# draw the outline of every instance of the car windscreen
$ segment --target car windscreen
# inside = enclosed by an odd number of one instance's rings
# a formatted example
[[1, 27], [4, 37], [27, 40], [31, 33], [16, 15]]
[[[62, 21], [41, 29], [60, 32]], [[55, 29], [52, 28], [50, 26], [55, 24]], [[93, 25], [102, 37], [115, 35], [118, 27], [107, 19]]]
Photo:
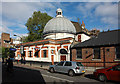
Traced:
[[59, 66], [63, 66], [64, 62], [62, 62], [64, 61], [60, 62], [56, 65]]
[[77, 66], [83, 66], [81, 62], [76, 62]]

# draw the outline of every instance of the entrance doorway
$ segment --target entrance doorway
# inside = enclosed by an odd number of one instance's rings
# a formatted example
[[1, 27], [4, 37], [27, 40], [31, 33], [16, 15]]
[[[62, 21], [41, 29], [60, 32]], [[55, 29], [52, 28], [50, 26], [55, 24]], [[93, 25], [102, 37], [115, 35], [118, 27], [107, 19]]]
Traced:
[[66, 55], [61, 55], [60, 57], [60, 61], [66, 61]]
[[60, 56], [60, 61], [66, 61], [68, 57], [67, 58], [68, 54], [68, 53], [66, 49], [62, 48], [62, 50], [61, 48], [59, 52]]

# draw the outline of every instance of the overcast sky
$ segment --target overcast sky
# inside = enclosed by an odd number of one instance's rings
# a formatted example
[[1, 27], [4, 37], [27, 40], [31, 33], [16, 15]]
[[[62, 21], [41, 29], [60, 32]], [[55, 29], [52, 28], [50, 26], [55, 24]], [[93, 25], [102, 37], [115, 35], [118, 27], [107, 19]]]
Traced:
[[[109, 30], [113, 30], [118, 29], [118, 5], [117, 1], [119, 0], [107, 0], [105, 1], [101, 0], [96, 1], [98, 2], [93, 2], [96, 0], [89, 1], [91, 0], [81, 0], [81, 2], [77, 2], [80, 0], [74, 0], [74, 3], [73, 0], [63, 0], [66, 1], [70, 1], [68, 2], [58, 2], [62, 0], [60, 0], [57, 2], [52, 2], [48, 0], [46, 0], [50, 2], [39, 2], [42, 0], [34, 0], [34, 3], [33, 0], [1, 0], [0, 7], [1, 5], [0, 14], [0, 33], [3, 32], [10, 33], [13, 38], [13, 34], [22, 35], [27, 35], [28, 32], [26, 26], [25, 28], [25, 23], [26, 23], [29, 17], [31, 17], [33, 12], [36, 11], [41, 11], [42, 13], [46, 12], [49, 15], [53, 17], [55, 17], [57, 8], [61, 8], [63, 11], [63, 16], [67, 18], [72, 21], [76, 21], [77, 23], [77, 18], [81, 19], [80, 20], [80, 22], [84, 21], [85, 24], [87, 29], [90, 30], [94, 28], [100, 29], [101, 31], [111, 29]], [[55, 1], [57, 0], [53, 0], [51, 1]]]

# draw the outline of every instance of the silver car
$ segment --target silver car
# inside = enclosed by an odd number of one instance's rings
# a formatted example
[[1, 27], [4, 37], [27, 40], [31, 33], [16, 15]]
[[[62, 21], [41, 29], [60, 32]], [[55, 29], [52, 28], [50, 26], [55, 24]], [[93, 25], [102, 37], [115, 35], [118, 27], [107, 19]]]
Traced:
[[63, 61], [59, 62], [59, 63], [55, 65], [51, 65], [49, 66], [49, 70], [51, 73], [55, 72], [68, 73], [69, 76], [74, 76], [76, 74], [84, 74], [85, 72], [84, 66], [83, 66], [81, 62], [67, 61]]

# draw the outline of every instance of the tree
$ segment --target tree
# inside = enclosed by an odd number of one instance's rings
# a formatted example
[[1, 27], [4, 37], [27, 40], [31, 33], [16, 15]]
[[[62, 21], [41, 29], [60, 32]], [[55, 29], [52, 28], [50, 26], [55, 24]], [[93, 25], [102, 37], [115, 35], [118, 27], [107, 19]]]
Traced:
[[2, 56], [3, 58], [7, 58], [9, 54], [9, 48], [2, 47]]
[[[2, 47], [2, 59], [4, 64], [4, 59], [8, 58], [8, 55], [9, 57], [14, 58], [15, 55], [15, 51], [11, 51], [11, 50], [9, 50], [10, 48], [5, 48], [5, 47]], [[13, 48], [11, 47], [11, 48]]]
[[39, 11], [37, 12], [35, 11], [32, 16], [33, 17], [31, 17], [28, 19], [26, 24], [25, 25], [27, 28], [29, 32], [27, 37], [25, 39], [26, 42], [29, 42], [38, 40], [42, 39], [43, 31], [44, 28], [47, 22], [51, 19], [52, 19], [52, 17], [48, 15], [46, 14], [48, 13], [42, 13]]

